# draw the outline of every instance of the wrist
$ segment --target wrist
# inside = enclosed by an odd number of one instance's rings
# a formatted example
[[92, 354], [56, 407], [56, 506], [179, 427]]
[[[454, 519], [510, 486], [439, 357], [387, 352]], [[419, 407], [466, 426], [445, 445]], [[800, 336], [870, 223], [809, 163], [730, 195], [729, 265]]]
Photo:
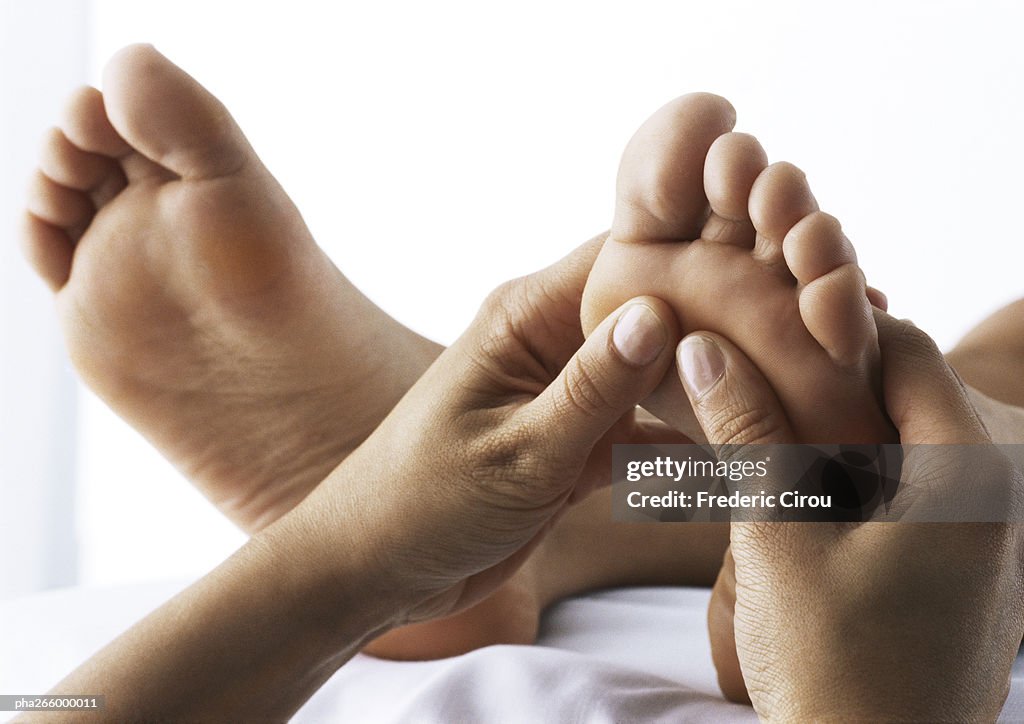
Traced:
[[401, 624], [410, 605], [399, 587], [389, 583], [388, 571], [376, 546], [374, 525], [357, 517], [359, 506], [354, 504], [340, 511], [337, 498], [329, 495], [328, 487], [334, 484], [353, 489], [348, 480], [337, 480], [338, 470], [298, 506], [249, 541], [263, 569], [273, 574], [282, 599], [294, 613], [292, 623], [298, 636], [307, 636], [321, 644], [324, 656], [345, 660], [367, 643], [391, 628]]
[[357, 562], [322, 573], [327, 569], [317, 530], [303, 529], [300, 518], [285, 525], [274, 524], [256, 536], [226, 561], [127, 631], [54, 688], [53, 693], [99, 691], [107, 695], [109, 720], [287, 720], [350, 657], [392, 622], [391, 606], [373, 595], [372, 569]]

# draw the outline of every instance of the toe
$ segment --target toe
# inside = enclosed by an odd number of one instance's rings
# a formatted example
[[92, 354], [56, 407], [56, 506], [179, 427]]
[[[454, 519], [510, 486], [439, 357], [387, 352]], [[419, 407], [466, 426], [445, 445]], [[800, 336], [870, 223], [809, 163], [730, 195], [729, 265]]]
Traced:
[[842, 231], [840, 223], [835, 217], [817, 210], [808, 215], [796, 223], [785, 236], [782, 247], [786, 262], [794, 277], [802, 284], [808, 284], [814, 280], [846, 264], [855, 264], [857, 260], [855, 250]]
[[753, 247], [755, 234], [748, 210], [749, 197], [755, 181], [767, 165], [767, 157], [760, 143], [751, 135], [739, 133], [728, 133], [716, 139], [709, 150], [704, 169], [704, 187], [711, 210], [711, 214], [701, 233], [702, 239], [747, 247]]
[[105, 184], [111, 176], [121, 176], [121, 169], [116, 160], [108, 156], [88, 152], [74, 145], [59, 128], [53, 128], [48, 133], [42, 147], [40, 155], [40, 170], [48, 177], [57, 183], [69, 188], [81, 191], [93, 191]]
[[213, 178], [228, 175], [239, 170], [251, 156], [251, 151], [241, 132], [223, 105], [210, 93], [151, 46], [135, 45], [123, 49], [112, 58], [104, 72], [104, 88], [107, 108], [113, 127], [136, 149], [146, 157], [184, 178]]
[[611, 236], [618, 241], [629, 242], [660, 240], [692, 240], [697, 238], [709, 212], [703, 181], [705, 157], [714, 140], [731, 129], [735, 122], [735, 112], [726, 99], [710, 94], [698, 93], [678, 98], [660, 109], [641, 127], [628, 144], [619, 169], [616, 210]]
[[46, 223], [30, 213], [25, 213], [22, 224], [22, 245], [25, 256], [35, 271], [54, 292], [59, 291], [66, 283], [70, 275], [73, 251], [73, 245], [69, 236], [64, 230]]
[[110, 162], [117, 163], [122, 172], [112, 173], [101, 183], [102, 190], [96, 194], [106, 200], [112, 195], [106, 191], [112, 186], [116, 186], [118, 176], [126, 176], [132, 180], [153, 176], [171, 176], [165, 169], [135, 151], [114, 127], [108, 115], [106, 100], [99, 91], [91, 87], [84, 87], [73, 95], [67, 107], [61, 129], [66, 139], [81, 153], [107, 158]]
[[874, 348], [876, 332], [871, 311], [872, 295], [858, 266], [854, 248], [842, 231], [839, 221], [827, 213], [816, 211], [809, 214], [794, 225], [786, 235], [782, 246], [786, 264], [800, 285], [799, 300], [800, 312], [805, 325], [812, 335], [836, 363], [842, 366], [855, 366], [863, 361], [865, 353]]
[[28, 211], [39, 219], [49, 224], [67, 230], [86, 227], [94, 212], [94, 207], [88, 197], [82, 192], [58, 184], [37, 170], [30, 184], [27, 200]]
[[785, 236], [797, 222], [817, 209], [817, 204], [802, 171], [790, 163], [781, 162], [770, 165], [757, 177], [750, 194], [748, 210], [756, 232], [754, 256], [772, 262], [781, 262], [783, 255], [782, 247]]
[[862, 272], [856, 264], [848, 263], [816, 278], [801, 289], [799, 299], [800, 314], [807, 329], [838, 366], [845, 367], [855, 367], [863, 365], [871, 353], [877, 349], [877, 334]]
[[61, 128], [67, 139], [80, 150], [113, 158], [121, 158], [131, 153], [132, 149], [113, 127], [109, 120], [102, 95], [97, 89], [90, 87], [82, 87], [72, 95], [65, 110], [64, 117]]
[[872, 306], [881, 310], [882, 311], [888, 311], [888, 298], [881, 290], [867, 285], [866, 291], [867, 297]]

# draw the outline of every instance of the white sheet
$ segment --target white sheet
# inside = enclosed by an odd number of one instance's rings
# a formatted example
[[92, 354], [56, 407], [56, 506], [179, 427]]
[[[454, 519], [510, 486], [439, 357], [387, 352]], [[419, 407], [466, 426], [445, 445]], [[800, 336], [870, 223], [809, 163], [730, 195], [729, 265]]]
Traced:
[[[493, 646], [460, 657], [425, 663], [395, 663], [360, 655], [343, 667], [296, 715], [295, 722], [616, 722], [757, 721], [750, 709], [725, 702], [718, 693], [705, 632], [706, 590], [674, 588], [638, 588], [601, 592], [563, 602], [545, 614], [538, 646]], [[0, 694], [40, 694], [108, 640], [184, 586], [180, 583], [101, 589], [68, 589], [0, 603]], [[1024, 722], [1024, 660], [1018, 658], [1011, 694], [1001, 719]]]

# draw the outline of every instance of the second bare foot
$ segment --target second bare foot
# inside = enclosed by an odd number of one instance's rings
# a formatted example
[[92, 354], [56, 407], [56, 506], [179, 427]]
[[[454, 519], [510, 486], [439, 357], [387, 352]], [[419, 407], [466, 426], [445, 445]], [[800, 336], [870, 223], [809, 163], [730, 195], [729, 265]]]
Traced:
[[[853, 248], [836, 219], [820, 211], [802, 172], [789, 163], [768, 164], [764, 150], [753, 136], [731, 132], [734, 111], [724, 99], [707, 94], [693, 94], [670, 102], [645, 123], [629, 143], [620, 166], [617, 204], [612, 230], [590, 276], [583, 299], [582, 318], [585, 332], [626, 299], [646, 293], [671, 303], [685, 332], [708, 331], [724, 335], [745, 351], [772, 383], [801, 442], [864, 443], [895, 441], [895, 433], [881, 407], [877, 337], [864, 279]], [[696, 433], [691, 408], [675, 374], [670, 373], [644, 406], [683, 432]]]
[[258, 158], [224, 107], [195, 81], [148, 45], [123, 49], [106, 67], [103, 93], [89, 87], [74, 95], [62, 126], [50, 132], [30, 194], [25, 233], [26, 253], [40, 275], [55, 290], [59, 313], [72, 358], [84, 380], [121, 416], [142, 432], [233, 521], [251, 533], [290, 509], [370, 433], [438, 353], [438, 348], [389, 318], [351, 285], [317, 246], [295, 207]]

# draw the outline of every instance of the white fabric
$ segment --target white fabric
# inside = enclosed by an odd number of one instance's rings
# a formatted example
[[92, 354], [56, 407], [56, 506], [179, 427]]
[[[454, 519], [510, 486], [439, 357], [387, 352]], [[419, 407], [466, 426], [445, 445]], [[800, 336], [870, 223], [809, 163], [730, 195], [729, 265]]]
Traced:
[[[424, 663], [395, 663], [360, 655], [348, 663], [296, 715], [295, 722], [531, 722], [756, 722], [751, 709], [725, 702], [718, 693], [705, 632], [706, 590], [674, 588], [636, 588], [601, 592], [563, 602], [545, 614], [538, 646], [492, 646], [460, 657]], [[112, 637], [183, 587], [180, 583], [105, 589], [69, 589], [0, 602], [0, 694], [40, 694]], [[1011, 694], [1001, 719], [1024, 722], [1024, 662], [1018, 658]]]

